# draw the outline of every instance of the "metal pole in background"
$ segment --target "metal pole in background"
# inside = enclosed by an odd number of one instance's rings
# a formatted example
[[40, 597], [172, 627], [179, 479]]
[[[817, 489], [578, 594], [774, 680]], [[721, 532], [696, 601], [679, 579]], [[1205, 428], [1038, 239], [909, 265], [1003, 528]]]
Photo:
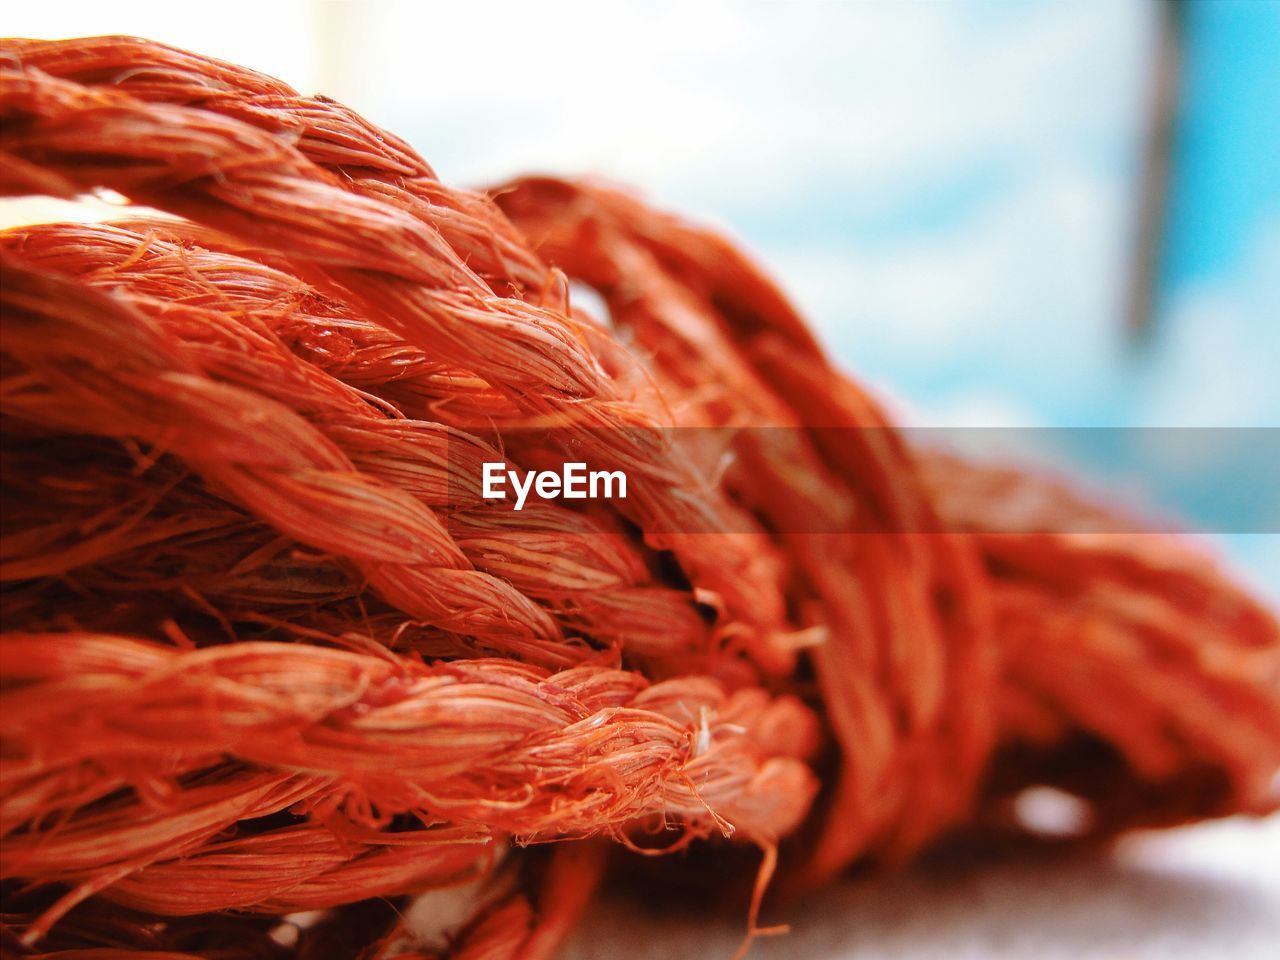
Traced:
[[1157, 44], [1153, 75], [1153, 94], [1140, 175], [1138, 220], [1125, 314], [1126, 334], [1130, 342], [1136, 344], [1149, 339], [1154, 329], [1159, 302], [1161, 263], [1164, 251], [1170, 178], [1177, 122], [1183, 37], [1185, 28], [1185, 8], [1178, 0], [1157, 0]]

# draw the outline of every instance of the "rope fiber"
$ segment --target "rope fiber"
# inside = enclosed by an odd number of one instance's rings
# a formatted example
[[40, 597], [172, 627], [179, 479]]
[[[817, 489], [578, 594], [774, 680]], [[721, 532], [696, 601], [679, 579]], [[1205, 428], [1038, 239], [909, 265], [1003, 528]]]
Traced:
[[[1275, 809], [1280, 758], [1280, 626], [1189, 541], [1149, 532], [1041, 477], [914, 447], [864, 389], [835, 369], [779, 289], [725, 239], [600, 183], [526, 177], [479, 195], [445, 186], [407, 144], [340, 105], [239, 67], [136, 38], [0, 41], [0, 194], [70, 198], [109, 189], [130, 202], [112, 224], [44, 223], [0, 232], [3, 271], [0, 824], [5, 955], [72, 958], [327, 957], [535, 960], [552, 955], [614, 863], [698, 846], [733, 857], [733, 844], [761, 850], [745, 950], [767, 886], [785, 903], [859, 862], [897, 864], [956, 832], [995, 832], [1037, 842], [1015, 811], [1022, 791], [1044, 785], [1070, 793], [1089, 813], [1073, 843], [1098, 842], [1125, 830]], [[625, 500], [531, 502], [518, 513], [481, 495], [484, 462], [523, 472], [568, 460], [627, 474]], [[608, 316], [592, 317], [572, 300], [571, 283], [595, 291]]]

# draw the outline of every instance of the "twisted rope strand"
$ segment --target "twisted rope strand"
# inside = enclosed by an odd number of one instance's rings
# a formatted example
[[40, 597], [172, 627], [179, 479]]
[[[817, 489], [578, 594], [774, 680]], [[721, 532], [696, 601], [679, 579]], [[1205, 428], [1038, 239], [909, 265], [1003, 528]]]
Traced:
[[[734, 836], [761, 849], [745, 950], [775, 865], [784, 891], [806, 891], [858, 859], [901, 860], [957, 828], [1027, 832], [1013, 802], [1028, 786], [1055, 784], [1087, 805], [1081, 837], [1275, 807], [1280, 754], [1280, 628], [1270, 612], [1177, 538], [1132, 534], [1133, 524], [1036, 477], [914, 449], [865, 390], [839, 374], [778, 289], [728, 241], [608, 187], [543, 178], [519, 180], [486, 197], [446, 187], [408, 145], [341, 106], [244, 69], [137, 39], [0, 40], [0, 193], [69, 196], [105, 186], [179, 219], [129, 212], [118, 225], [29, 227], [0, 235], [4, 306], [0, 380], [4, 538], [0, 546], [0, 814], [5, 950], [45, 941], [50, 956], [159, 956], [548, 958], [605, 873], [604, 838], [646, 854]], [[567, 458], [629, 474], [627, 501], [509, 512], [484, 502], [476, 482], [485, 461], [530, 471]], [[424, 932], [379, 899], [461, 896], [463, 914]], [[597, 291], [609, 315], [593, 320], [569, 301], [569, 277]], [[305, 930], [277, 917], [300, 909], [326, 912]]]

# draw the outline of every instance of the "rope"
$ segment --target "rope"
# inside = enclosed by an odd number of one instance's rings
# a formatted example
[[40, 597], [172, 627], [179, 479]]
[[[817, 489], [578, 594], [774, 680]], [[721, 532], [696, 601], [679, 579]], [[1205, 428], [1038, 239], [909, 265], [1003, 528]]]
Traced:
[[[447, 188], [407, 144], [324, 97], [308, 98], [248, 70], [142, 40], [0, 41], [0, 192], [68, 197], [110, 188], [134, 204], [116, 224], [43, 224], [4, 231], [0, 592], [0, 802], [6, 949], [48, 956], [549, 957], [618, 858], [744, 841], [762, 852], [744, 950], [756, 935], [765, 888], [797, 896], [859, 861], [902, 862], [954, 830], [1029, 833], [1013, 802], [1028, 786], [1057, 786], [1088, 807], [1080, 842], [1132, 828], [1274, 809], [1280, 758], [1280, 630], [1274, 617], [1182, 539], [1149, 533], [1039, 477], [913, 448], [869, 394], [836, 370], [783, 295], [727, 240], [602, 184], [529, 177], [482, 195]], [[481, 467], [495, 462], [521, 476], [568, 459], [627, 473], [627, 499], [506, 505], [484, 499]], [[428, 932], [398, 914], [396, 897], [466, 891], [465, 918]], [[570, 300], [570, 280], [596, 291], [609, 315], [593, 319]]]

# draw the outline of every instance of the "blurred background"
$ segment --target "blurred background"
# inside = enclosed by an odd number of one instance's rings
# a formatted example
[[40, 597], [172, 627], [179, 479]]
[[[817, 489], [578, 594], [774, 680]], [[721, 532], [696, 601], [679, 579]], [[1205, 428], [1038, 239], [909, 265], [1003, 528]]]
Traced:
[[[482, 186], [524, 172], [593, 173], [629, 183], [660, 204], [717, 224], [752, 250], [800, 305], [835, 356], [888, 399], [906, 421], [924, 427], [1120, 428], [1110, 447], [1151, 436], [1197, 477], [1198, 500], [1180, 501], [1176, 483], [1162, 505], [1188, 515], [1215, 507], [1212, 543], [1264, 592], [1280, 598], [1280, 463], [1272, 456], [1280, 426], [1280, 3], [1274, 0], [969, 2], [517, 4], [312, 0], [217, 4], [57, 2], [6, 5], [4, 34], [53, 38], [99, 33], [134, 33], [236, 61], [345, 102], [408, 139], [449, 183]], [[1245, 859], [1266, 911], [1280, 918], [1280, 841], [1270, 829], [1267, 863]], [[1197, 452], [1205, 436], [1231, 436], [1255, 453], [1247, 465]], [[1070, 456], [1098, 477], [1118, 468], [1086, 443]], [[1280, 920], [1237, 942], [1237, 952], [1280, 939]], [[1242, 478], [1262, 502], [1232, 516]], [[1205, 434], [1198, 428], [1255, 428]]]

